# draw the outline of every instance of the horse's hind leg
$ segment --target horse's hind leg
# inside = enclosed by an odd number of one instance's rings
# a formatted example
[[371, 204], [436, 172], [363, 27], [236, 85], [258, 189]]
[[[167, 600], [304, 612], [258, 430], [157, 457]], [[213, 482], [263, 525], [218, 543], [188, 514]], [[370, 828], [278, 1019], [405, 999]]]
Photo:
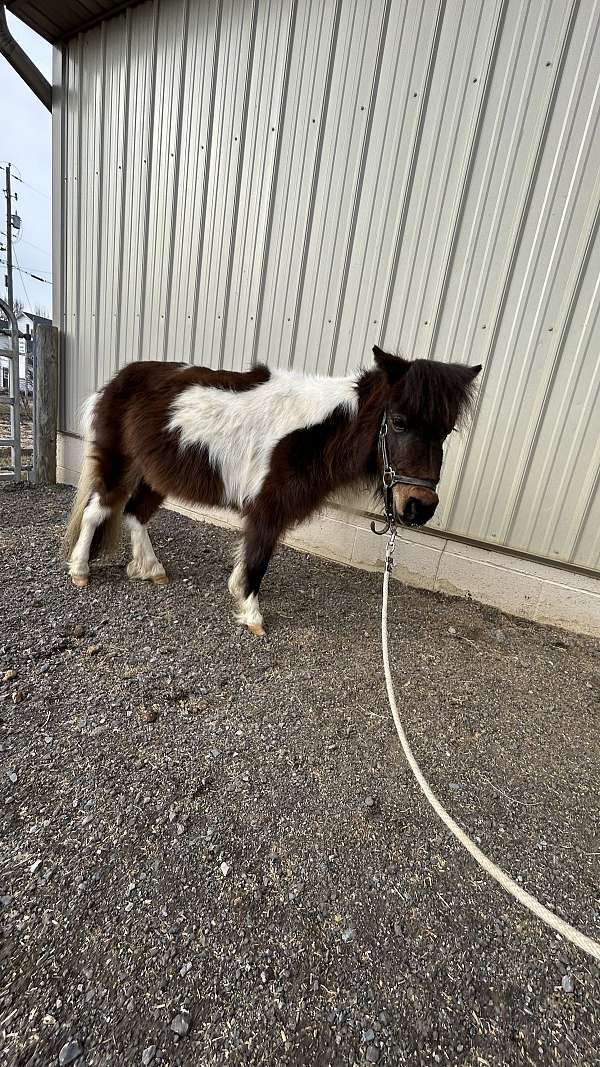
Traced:
[[164, 568], [156, 556], [147, 529], [147, 523], [164, 499], [162, 495], [154, 491], [147, 483], [142, 480], [125, 508], [124, 521], [131, 534], [132, 558], [127, 567], [127, 574], [130, 579], [150, 580], [156, 584], [165, 584], [169, 581]]
[[247, 626], [250, 631], [257, 636], [265, 636], [264, 622], [259, 603], [258, 593], [280, 532], [269, 525], [257, 521], [250, 516], [247, 516], [244, 541], [239, 547], [237, 560], [228, 582], [228, 590], [237, 602], [238, 608], [236, 619], [240, 624]]
[[122, 456], [115, 449], [92, 447], [88, 440], [77, 491], [62, 546], [69, 563], [69, 572], [74, 585], [83, 587], [88, 585], [90, 559], [101, 553], [114, 551], [120, 543], [121, 519], [123, 506], [129, 495], [127, 468]]
[[69, 558], [69, 571], [73, 584], [79, 587], [84, 587], [88, 585], [90, 552], [95, 535], [111, 516], [113, 508], [103, 503], [100, 493], [94, 491], [82, 513], [79, 535]]

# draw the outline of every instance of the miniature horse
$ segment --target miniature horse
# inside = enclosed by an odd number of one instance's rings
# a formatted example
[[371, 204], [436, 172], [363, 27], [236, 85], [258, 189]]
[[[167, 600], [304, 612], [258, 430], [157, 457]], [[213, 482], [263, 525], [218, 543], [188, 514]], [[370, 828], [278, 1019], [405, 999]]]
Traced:
[[122, 518], [131, 533], [132, 555], [127, 576], [166, 584], [168, 577], [152, 549], [146, 523], [168, 495], [196, 504], [230, 507], [244, 517], [244, 539], [227, 587], [237, 603], [237, 620], [257, 635], [265, 635], [257, 593], [279, 536], [314, 513], [335, 489], [381, 484], [382, 464], [378, 443], [382, 419], [386, 419], [388, 462], [401, 476], [390, 494], [396, 521], [409, 526], [422, 526], [435, 513], [444, 440], [470, 405], [474, 380], [481, 368], [423, 360], [407, 361], [374, 348], [375, 366], [348, 378], [312, 377], [259, 365], [244, 374], [171, 363], [139, 362], [128, 365], [87, 402], [85, 413], [85, 455], [79, 486], [65, 538], [71, 578], [76, 586], [88, 585], [89, 557], [116, 544]]

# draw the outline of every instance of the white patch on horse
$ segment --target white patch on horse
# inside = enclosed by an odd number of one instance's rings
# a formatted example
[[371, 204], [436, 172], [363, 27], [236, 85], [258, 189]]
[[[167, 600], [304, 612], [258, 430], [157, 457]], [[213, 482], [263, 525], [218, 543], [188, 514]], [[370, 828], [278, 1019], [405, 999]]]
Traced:
[[358, 409], [357, 379], [305, 376], [292, 372], [275, 369], [268, 381], [247, 391], [237, 392], [194, 384], [183, 390], [172, 404], [168, 429], [179, 432], [181, 447], [202, 445], [207, 448], [212, 465], [221, 475], [225, 489], [225, 503], [240, 507], [258, 496], [268, 472], [274, 448], [281, 439], [294, 431], [321, 424], [336, 408], [343, 407], [351, 418]]
[[166, 580], [166, 573], [163, 566], [157, 558], [151, 543], [147, 529], [136, 517], [127, 513], [124, 517], [125, 526], [130, 530], [132, 549], [132, 558], [127, 567], [127, 576], [132, 579]]
[[84, 401], [79, 410], [79, 422], [84, 440], [89, 441], [93, 439], [93, 422], [96, 406], [100, 397], [100, 392], [95, 392]]
[[111, 508], [101, 505], [98, 493], [94, 493], [84, 511], [82, 517], [80, 533], [69, 560], [69, 573], [73, 579], [78, 578], [83, 579], [89, 576], [89, 554], [95, 530], [111, 515]]

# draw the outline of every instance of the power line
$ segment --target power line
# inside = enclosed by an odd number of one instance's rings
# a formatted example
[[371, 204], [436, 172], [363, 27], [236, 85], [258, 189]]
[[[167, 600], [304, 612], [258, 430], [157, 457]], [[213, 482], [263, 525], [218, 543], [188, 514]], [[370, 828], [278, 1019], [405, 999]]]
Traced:
[[[34, 248], [44, 254], [47, 258], [51, 258], [51, 254], [47, 250], [42, 248], [27, 240], [21, 237], [17, 242], [13, 237], [13, 245], [17, 243], [24, 243]], [[0, 235], [6, 236], [5, 232], [2, 230], [0, 230]]]
[[[43, 274], [52, 276], [52, 271], [45, 270], [42, 268], [36, 268], [32, 270], [31, 268], [24, 268], [20, 268], [25, 272], [29, 274], [33, 273], [35, 276], [35, 271], [39, 270]], [[4, 265], [7, 262], [3, 260], [1, 261]], [[14, 249], [14, 244], [13, 247]]]
[[[19, 271], [24, 273], [28, 275], [34, 279], [40, 282], [51, 285], [53, 284], [51, 280], [44, 278], [24, 268], [18, 267]], [[6, 261], [0, 259], [0, 264], [7, 266], [6, 265]], [[16, 261], [16, 254], [15, 259]]]
[[21, 178], [13, 174], [13, 177], [18, 181], [25, 185], [30, 189], [49, 200], [51, 199], [50, 195], [37, 188]]

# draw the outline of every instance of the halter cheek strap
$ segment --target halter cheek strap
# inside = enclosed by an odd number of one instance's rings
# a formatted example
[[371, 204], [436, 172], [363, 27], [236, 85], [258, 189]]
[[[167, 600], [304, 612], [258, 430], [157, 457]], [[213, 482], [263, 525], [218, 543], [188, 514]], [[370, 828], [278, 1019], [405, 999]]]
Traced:
[[383, 535], [390, 530], [395, 530], [395, 522], [392, 491], [394, 486], [400, 484], [428, 488], [435, 491], [438, 483], [432, 479], [425, 479], [397, 474], [390, 463], [387, 442], [388, 429], [387, 410], [384, 410], [379, 436], [379, 446], [381, 453], [383, 471], [382, 475], [385, 523], [382, 529], [378, 530], [373, 520], [370, 525], [372, 531], [378, 535]]

